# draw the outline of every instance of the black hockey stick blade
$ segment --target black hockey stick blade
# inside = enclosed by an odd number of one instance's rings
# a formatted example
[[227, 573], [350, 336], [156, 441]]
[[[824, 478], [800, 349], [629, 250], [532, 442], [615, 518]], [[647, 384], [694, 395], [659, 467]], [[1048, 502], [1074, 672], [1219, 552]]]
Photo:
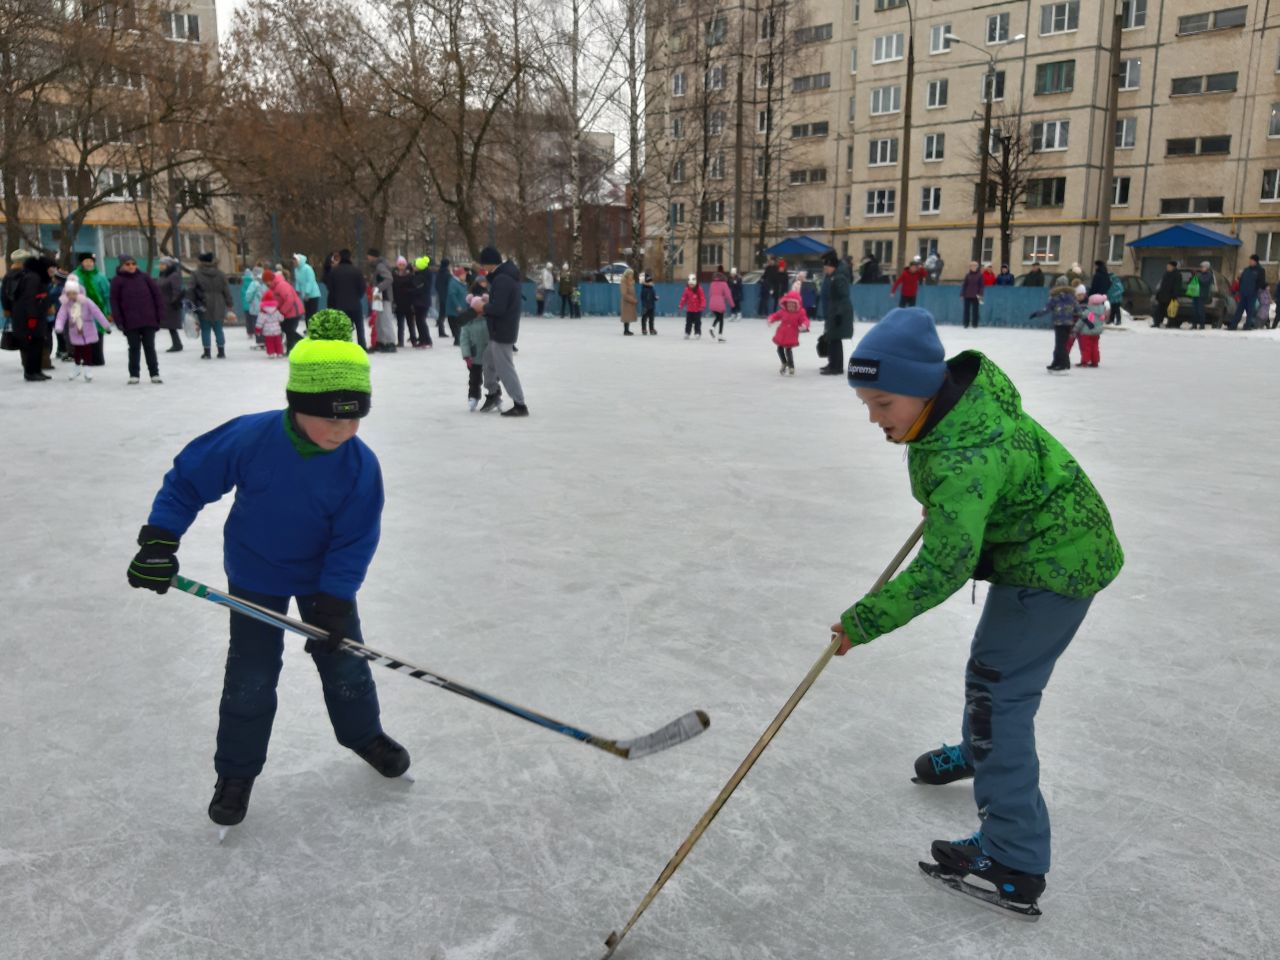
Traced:
[[617, 746], [624, 751], [625, 759], [634, 759], [662, 751], [685, 742], [702, 733], [709, 727], [710, 721], [708, 714], [701, 710], [694, 710], [667, 724], [655, 732], [636, 738], [617, 742]]
[[1034, 922], [1040, 919], [1042, 914], [1037, 904], [1016, 903], [1001, 897], [997, 891], [965, 882], [963, 875], [948, 870], [940, 864], [920, 861], [918, 865], [921, 871], [929, 881], [940, 885], [953, 892], [972, 898], [982, 905], [1012, 918], [1028, 922]]

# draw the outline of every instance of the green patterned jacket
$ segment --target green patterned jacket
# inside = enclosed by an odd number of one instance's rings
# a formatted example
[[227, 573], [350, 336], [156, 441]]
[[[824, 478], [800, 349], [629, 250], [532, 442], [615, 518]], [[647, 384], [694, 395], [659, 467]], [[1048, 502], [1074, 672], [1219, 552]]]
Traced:
[[978, 351], [964, 352], [947, 362], [954, 380], [972, 380], [946, 412], [909, 449], [909, 471], [913, 496], [925, 507], [926, 519], [921, 549], [908, 567], [881, 589], [864, 597], [841, 616], [846, 633], [854, 643], [865, 642], [894, 630], [954, 594], [982, 566], [985, 577], [994, 583], [1047, 589], [1076, 599], [1094, 595], [1116, 578], [1124, 556], [1102, 497], [1067, 450], [1022, 409], [1019, 393], [1004, 372]]

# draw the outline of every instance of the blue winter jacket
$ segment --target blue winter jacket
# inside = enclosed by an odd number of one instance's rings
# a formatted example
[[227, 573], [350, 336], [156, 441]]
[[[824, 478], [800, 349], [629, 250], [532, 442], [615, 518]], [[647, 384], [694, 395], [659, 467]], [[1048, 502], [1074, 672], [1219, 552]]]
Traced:
[[300, 450], [311, 445], [295, 440], [285, 411], [275, 410], [236, 418], [193, 440], [178, 454], [154, 501], [148, 522], [183, 536], [201, 509], [235, 488], [235, 499], [224, 526], [224, 568], [229, 582], [257, 592], [278, 596], [296, 596], [324, 592], [347, 600], [355, 597], [378, 545], [384, 496], [381, 472], [376, 455], [357, 437], [331, 452]]
[[306, 256], [301, 254], [295, 254], [296, 265], [294, 277], [294, 287], [300, 299], [304, 301], [320, 297], [320, 290], [316, 279], [314, 270], [309, 264]]

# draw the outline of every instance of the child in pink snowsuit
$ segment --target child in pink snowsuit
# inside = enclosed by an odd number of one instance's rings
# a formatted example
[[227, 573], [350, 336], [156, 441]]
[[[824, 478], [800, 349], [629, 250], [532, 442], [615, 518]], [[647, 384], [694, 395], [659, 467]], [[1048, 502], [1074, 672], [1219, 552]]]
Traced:
[[713, 276], [709, 292], [709, 308], [713, 315], [708, 332], [717, 337], [719, 341], [723, 341], [724, 314], [732, 309], [734, 303], [732, 294], [724, 274], [717, 271]]
[[93, 347], [99, 340], [97, 329], [98, 324], [109, 332], [112, 326], [101, 310], [85, 293], [76, 276], [72, 274], [67, 279], [60, 297], [60, 305], [55, 322], [55, 332], [60, 333], [66, 332], [72, 348], [75, 368], [69, 379], [74, 380], [83, 374], [85, 382], [92, 382], [91, 360]]
[[692, 333], [700, 340], [701, 335], [702, 312], [706, 307], [706, 298], [698, 283], [696, 275], [690, 274], [686, 288], [682, 293], [678, 303], [678, 308], [686, 310], [686, 323], [684, 339], [689, 339]]
[[284, 357], [283, 334], [283, 318], [274, 294], [268, 289], [261, 298], [257, 322], [257, 330], [263, 338], [267, 358]]
[[768, 321], [770, 325], [778, 322], [779, 326], [773, 337], [781, 363], [780, 374], [794, 376], [795, 372], [793, 353], [793, 348], [799, 345], [799, 330], [809, 330], [810, 321], [802, 305], [801, 295], [797, 292], [788, 292], [779, 301], [780, 309], [769, 316]]

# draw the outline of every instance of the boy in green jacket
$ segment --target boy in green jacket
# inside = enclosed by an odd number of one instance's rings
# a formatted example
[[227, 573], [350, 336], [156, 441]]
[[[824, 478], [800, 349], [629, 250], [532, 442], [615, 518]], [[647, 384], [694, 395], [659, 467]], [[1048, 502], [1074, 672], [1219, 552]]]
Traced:
[[1019, 394], [1007, 376], [983, 354], [969, 350], [947, 361], [931, 315], [920, 308], [893, 309], [858, 343], [848, 364], [847, 380], [889, 442], [907, 445], [912, 495], [924, 506], [925, 526], [920, 552], [902, 573], [846, 610], [832, 631], [843, 640], [838, 655], [896, 629], [955, 593], [971, 577], [991, 582], [966, 669], [966, 699], [960, 744], [922, 755], [915, 764], [916, 783], [943, 784], [972, 777], [981, 828], [968, 839], [932, 844], [933, 863], [920, 863], [925, 873], [955, 889], [1031, 919], [1040, 916], [1036, 901], [1044, 889], [1050, 854], [1049, 818], [1038, 785], [1039, 764], [1034, 742], [1034, 717], [1053, 667], [1079, 628], [1095, 595], [1115, 579], [1124, 561], [1105, 502], [1068, 451], [1022, 409]]

